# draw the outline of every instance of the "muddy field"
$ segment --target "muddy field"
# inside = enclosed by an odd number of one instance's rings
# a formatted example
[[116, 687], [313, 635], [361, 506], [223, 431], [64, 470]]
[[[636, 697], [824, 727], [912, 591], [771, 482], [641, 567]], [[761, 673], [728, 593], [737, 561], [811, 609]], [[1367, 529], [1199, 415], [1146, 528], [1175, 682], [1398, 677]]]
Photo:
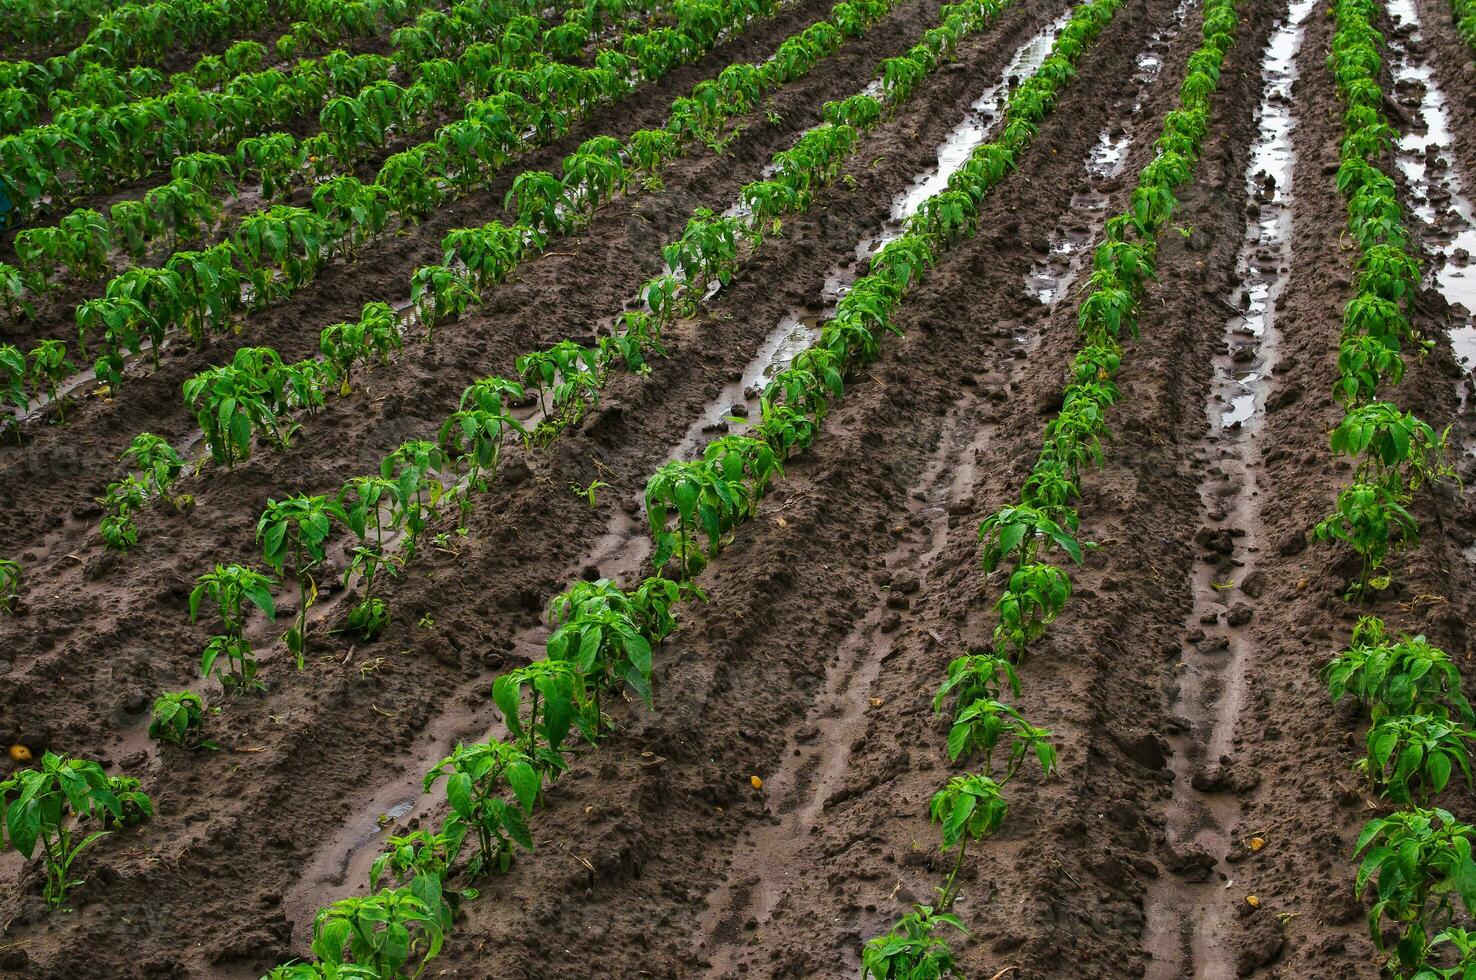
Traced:
[[[187, 478], [192, 508], [143, 515], [138, 547], [121, 557], [102, 547], [96, 498], [126, 471], [116, 457], [141, 430], [187, 445], [199, 435], [179, 385], [238, 346], [268, 342], [290, 359], [316, 351], [319, 330], [377, 298], [403, 304], [411, 271], [438, 258], [446, 231], [495, 219], [516, 172], [553, 166], [586, 138], [661, 124], [672, 101], [735, 61], [759, 61], [831, 4], [797, 0], [523, 159], [489, 190], [469, 195], [202, 349], [179, 348], [110, 399], [82, 398], [61, 426], [36, 418], [0, 447], [0, 541], [27, 572], [19, 611], [0, 618], [0, 743], [95, 759], [143, 781], [158, 815], [84, 851], [69, 912], [47, 912], [38, 870], [0, 852], [0, 975], [36, 979], [253, 977], [309, 950], [314, 910], [367, 889], [368, 869], [385, 837], [444, 818], [444, 793], [420, 794], [421, 776], [456, 744], [504, 732], [489, 696], [494, 677], [543, 654], [545, 603], [579, 577], [635, 582], [651, 569], [641, 490], [653, 469], [693, 453], [730, 416], [757, 410], [751, 386], [807, 339], [901, 203], [993, 124], [1004, 93], [1042, 58], [1072, 7], [1066, 0], [1017, 0], [868, 135], [846, 169], [667, 340], [648, 376], [618, 375], [583, 422], [544, 450], [517, 450], [471, 516], [469, 534], [427, 551], [384, 592], [395, 622], [370, 643], [334, 631], [348, 607], [336, 574], [325, 575], [301, 672], [266, 621], [252, 623], [269, 692], [227, 702], [197, 671], [208, 628], [186, 615], [193, 580], [216, 564], [257, 559], [255, 523], [268, 497], [333, 491], [408, 438], [431, 437], [466, 385], [564, 337], [586, 342], [663, 266], [659, 245], [679, 235], [694, 207], [728, 208], [769, 159], [938, 23], [939, 1], [908, 0], [747, 117], [721, 153], [690, 152], [653, 187], [632, 189], [425, 344], [414, 344], [305, 423], [292, 447]], [[950, 659], [990, 645], [1000, 580], [980, 571], [978, 522], [1019, 496], [1078, 343], [1077, 302], [1106, 219], [1123, 211], [1203, 35], [1199, 0], [1125, 0], [1013, 173], [981, 204], [980, 234], [950, 250], [898, 311], [901, 327], [698, 582], [710, 601], [681, 606], [680, 627], [657, 651], [654, 710], [633, 696], [610, 707], [617, 731], [552, 785], [533, 825], [537, 849], [476, 886], [426, 977], [855, 977], [862, 945], [931, 893], [948, 870], [927, 801], [953, 771], [932, 697]], [[1021, 714], [1056, 733], [1059, 774], [1011, 782], [1009, 821], [964, 864], [959, 965], [971, 978], [1372, 978], [1382, 975], [1354, 888], [1354, 838], [1379, 802], [1356, 774], [1368, 718], [1330, 700], [1317, 673], [1344, 644], [1357, 611], [1341, 598], [1358, 561], [1309, 534], [1351, 472], [1328, 451], [1339, 338], [1354, 260], [1335, 177], [1343, 114], [1326, 61], [1333, 27], [1327, 0], [1243, 0], [1199, 167], [1161, 247], [1138, 339], [1127, 344], [1102, 467], [1085, 478], [1079, 509], [1088, 552], [1069, 607], [1021, 668]], [[1390, 161], [1427, 271], [1415, 325], [1436, 343], [1399, 385], [1401, 404], [1449, 435], [1459, 477], [1472, 485], [1476, 279], [1476, 67], [1444, 0], [1397, 0], [1388, 8], [1387, 111], [1405, 138]], [[1370, 609], [1452, 653], [1475, 685], [1476, 511], [1453, 484], [1417, 500], [1422, 536]], [[215, 753], [163, 745], [146, 736], [153, 697], [189, 687], [223, 709], [205, 722]], [[1476, 793], [1457, 785], [1440, 805], [1476, 818]], [[573, 490], [604, 481], [593, 507]]]

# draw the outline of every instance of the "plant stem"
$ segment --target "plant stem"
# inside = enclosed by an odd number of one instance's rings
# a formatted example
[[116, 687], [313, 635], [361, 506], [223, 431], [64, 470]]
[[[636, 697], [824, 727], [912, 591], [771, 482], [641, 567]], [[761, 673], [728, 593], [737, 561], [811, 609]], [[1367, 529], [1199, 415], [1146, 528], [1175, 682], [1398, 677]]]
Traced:
[[940, 912], [947, 912], [951, 909], [957, 896], [956, 880], [964, 862], [969, 838], [965, 837], [960, 842], [959, 852], [954, 866], [946, 882], [940, 901]]

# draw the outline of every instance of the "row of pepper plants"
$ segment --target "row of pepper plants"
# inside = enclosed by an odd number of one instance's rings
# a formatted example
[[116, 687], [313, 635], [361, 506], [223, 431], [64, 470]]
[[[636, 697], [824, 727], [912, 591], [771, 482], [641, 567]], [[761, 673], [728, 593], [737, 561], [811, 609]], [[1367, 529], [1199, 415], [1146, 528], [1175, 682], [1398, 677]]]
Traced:
[[[774, 57], [760, 65], [733, 65], [674, 102], [665, 128], [635, 132], [624, 145], [608, 135], [590, 139], [564, 161], [562, 178], [546, 172], [525, 172], [515, 180], [506, 202], [520, 220], [450, 231], [443, 241], [444, 263], [417, 269], [410, 281], [412, 304], [403, 316], [386, 302], [367, 303], [358, 321], [332, 324], [320, 333], [320, 355], [289, 363], [269, 347], [242, 348], [228, 364], [208, 369], [186, 383], [183, 397], [200, 422], [210, 462], [230, 467], [247, 457], [258, 438], [285, 449], [298, 427], [297, 415], [316, 412], [331, 397], [349, 394], [355, 373], [390, 360], [421, 327], [430, 344], [436, 327], [480, 303], [487, 290], [543, 251], [554, 237], [583, 228], [601, 204], [633, 187], [655, 184], [664, 166], [694, 146], [719, 147], [726, 123], [756, 107], [770, 92], [806, 74], [838, 50], [844, 38], [858, 36], [890, 6], [872, 2], [839, 4], [829, 20], [808, 27], [779, 45]], [[810, 181], [829, 179], [840, 158], [853, 150], [861, 127], [880, 119], [881, 103], [870, 99], [836, 104], [826, 113], [838, 123], [811, 131], [776, 161], [781, 174], [792, 176], [756, 182], [743, 189], [748, 225], [699, 210], [681, 240], [667, 248], [669, 263], [708, 284], [720, 281], [716, 266], [737, 261], [740, 242], [759, 240], [765, 227], [776, 230], [782, 215], [810, 203]], [[655, 342], [663, 321], [684, 306], [680, 276], [644, 288], [643, 293], [658, 319], [630, 314], [597, 350], [568, 343], [527, 356], [517, 370], [549, 413], [539, 431], [540, 440], [579, 420], [588, 394], [598, 390], [605, 368], [614, 361], [640, 361], [638, 352]], [[138, 540], [133, 515], [150, 501], [174, 499], [170, 484], [184, 467], [176, 452], [144, 432], [127, 455], [135, 462], [172, 452], [171, 464], [162, 470], [146, 465], [108, 488], [101, 532], [108, 546], [125, 551]], [[883, 77], [884, 90], [896, 98], [901, 84], [896, 64]], [[941, 53], [950, 45], [945, 28], [937, 28], [926, 40]]]
[[[484, 0], [468, 0], [449, 12], [425, 11], [412, 28], [395, 31], [390, 38], [406, 42], [393, 57], [352, 55], [339, 49], [319, 59], [300, 59], [289, 69], [270, 68], [245, 72], [226, 81], [218, 91], [201, 90], [191, 79], [165, 95], [126, 101], [112, 106], [83, 106], [59, 111], [49, 122], [0, 139], [0, 170], [21, 220], [33, 219], [43, 208], [51, 208], [167, 171], [172, 160], [185, 153], [234, 150], [239, 162], [263, 171], [263, 192], [272, 197], [272, 174], [297, 155], [297, 141], [273, 130], [316, 110], [325, 128], [344, 114], [337, 100], [351, 97], [372, 83], [386, 84], [391, 67], [398, 64], [410, 75], [419, 61], [424, 32], [452, 47], [457, 36], [475, 39], [504, 24], [514, 14], [540, 9], [528, 2], [512, 9]], [[445, 109], [456, 93], [443, 90], [461, 80], [433, 64], [428, 81], [412, 91], [382, 92], [377, 101], [395, 105], [407, 98], [406, 114], [414, 117], [436, 107]], [[330, 130], [304, 141], [301, 158], [321, 156], [333, 148]], [[576, 54], [583, 39], [556, 34], [553, 39], [573, 42]], [[426, 0], [414, 0], [416, 5], [393, 13], [411, 14]]]
[[0, 0], [0, 45], [12, 46], [54, 43], [60, 38], [66, 38], [88, 29], [100, 17], [114, 6], [113, 0]]
[[269, 25], [275, 17], [299, 15], [305, 8], [304, 0], [158, 0], [148, 4], [122, 3], [100, 18], [77, 47], [38, 63], [25, 60], [0, 61], [0, 88], [18, 87], [34, 96], [44, 97], [51, 88], [67, 86], [86, 69], [96, 65], [118, 68], [155, 64], [182, 46], [211, 45], [243, 33], [255, 32]]
[[[710, 50], [724, 31], [776, 9], [772, 0], [681, 0], [673, 6], [677, 27], [660, 27], [624, 38], [625, 51], [606, 50], [598, 54], [596, 67], [586, 69], [534, 57], [530, 69], [492, 67], [494, 96], [468, 104], [465, 118], [442, 127], [433, 140], [388, 157], [372, 185], [344, 175], [316, 186], [311, 209], [277, 204], [242, 219], [232, 239], [203, 250], [176, 253], [160, 268], [132, 268], [109, 283], [104, 297], [84, 302], [78, 309], [79, 348], [85, 358], [89, 334], [100, 341], [101, 352], [93, 364], [97, 379], [116, 390], [124, 380], [125, 354], [141, 355], [147, 343], [154, 349], [175, 329], [183, 329], [197, 345], [212, 333], [230, 332], [237, 317], [285, 298], [314, 278], [334, 256], [350, 258], [394, 221], [411, 226], [442, 205], [486, 185], [501, 168], [528, 145], [527, 133], [546, 143], [562, 135], [597, 106], [617, 102], [635, 89], [637, 78], [654, 79]], [[32, 388], [49, 391], [43, 380], [31, 378]]]
[[[274, 42], [275, 56], [287, 63], [311, 49], [353, 37], [374, 38], [391, 26], [405, 21], [438, 0], [158, 0], [149, 4], [122, 3], [98, 21], [82, 44], [71, 50], [38, 63], [26, 60], [0, 61], [0, 92], [20, 91], [46, 105], [67, 108], [90, 104], [89, 91], [75, 88], [80, 78], [104, 68], [122, 73], [158, 64], [183, 43], [188, 47], [213, 45], [242, 33], [253, 33], [286, 18], [297, 18]], [[191, 70], [174, 75], [175, 80], [193, 79], [201, 87], [214, 87], [234, 74], [218, 55], [204, 55]], [[54, 103], [52, 97], [57, 91], [71, 91], [78, 100]], [[148, 74], [146, 86], [158, 85]]]
[[0, 90], [0, 135], [9, 135], [41, 123], [48, 113], [56, 114], [72, 108], [116, 106], [131, 100], [161, 95], [169, 91], [210, 90], [222, 87], [237, 76], [266, 68], [267, 46], [254, 40], [243, 40], [234, 43], [219, 54], [204, 55], [192, 68], [166, 76], [162, 70], [144, 65], [117, 69], [101, 65], [91, 65], [80, 71], [67, 88], [55, 87], [35, 95], [17, 84]]
[[[371, 871], [371, 895], [340, 900], [316, 914], [312, 948], [319, 962], [281, 966], [267, 980], [300, 980], [329, 976], [350, 965], [382, 978], [417, 975], [441, 949], [460, 903], [475, 896], [478, 876], [508, 869], [517, 850], [534, 848], [529, 821], [574, 752], [595, 746], [613, 727], [600, 702], [628, 687], [650, 703], [653, 650], [675, 627], [674, 606], [701, 593], [693, 579], [740, 523], [750, 516], [787, 458], [810, 444], [830, 401], [839, 396], [844, 375], [876, 358], [891, 312], [932, 261], [932, 253], [971, 233], [943, 214], [948, 208], [924, 206], [904, 238], [885, 247], [836, 317], [837, 326], [815, 350], [827, 353], [833, 376], [822, 379], [795, 368], [767, 389], [757, 436], [727, 436], [710, 444], [699, 463], [665, 465], [647, 482], [646, 501], [654, 543], [653, 574], [629, 592], [607, 580], [579, 582], [548, 605], [548, 656], [497, 678], [492, 697], [508, 722], [508, 740], [460, 745], [425, 776], [427, 792], [444, 777], [450, 813], [440, 827], [393, 838]], [[886, 103], [865, 94], [827, 105], [827, 115], [859, 115], [875, 125], [937, 67], [961, 37], [992, 22], [1004, 4], [979, 0], [944, 7], [945, 22], [903, 58], [889, 60], [882, 80], [903, 78]], [[690, 264], [677, 247], [662, 251], [672, 270], [642, 289], [648, 308], [637, 315], [668, 324], [693, 312], [715, 282], [726, 282], [737, 262], [736, 250], [723, 245], [715, 257], [688, 241]], [[1010, 149], [971, 169], [974, 178], [938, 196], [975, 214], [978, 199], [1007, 172], [1013, 153], [1028, 143], [1050, 103], [1032, 102], [1007, 129]], [[806, 206], [815, 189], [839, 174], [839, 168], [823, 161], [799, 172], [786, 168], [805, 141], [775, 156], [775, 179]], [[1072, 58], [1045, 70], [1062, 83], [1071, 75], [1071, 63], [1120, 0], [1096, 0], [1065, 46]], [[761, 236], [779, 214], [761, 209], [726, 219], [735, 235]], [[523, 386], [508, 379], [487, 379], [467, 391], [470, 400], [478, 387], [509, 393]], [[836, 8], [837, 19], [857, 14], [854, 4]], [[826, 123], [810, 133], [832, 131], [848, 124]], [[1020, 767], [1012, 748], [1008, 770]], [[1051, 767], [1048, 745], [1041, 761]]]
[[[277, 50], [290, 34], [309, 34], [318, 39], [310, 48], [327, 50], [329, 40], [339, 40], [356, 34], [368, 39], [414, 16], [435, 0], [395, 0], [387, 4], [382, 0], [340, 0], [333, 4], [312, 4], [313, 21], [300, 22], [271, 45], [251, 39], [237, 40], [218, 53], [206, 53], [187, 69], [165, 75], [161, 69], [148, 65], [111, 65], [88, 62], [63, 85], [54, 81], [35, 91], [23, 82], [0, 88], [0, 135], [16, 133], [70, 109], [109, 108], [134, 100], [162, 96], [169, 93], [204, 92], [222, 89], [242, 76], [271, 67], [288, 67], [310, 47], [296, 42], [285, 56]], [[30, 79], [30, 85], [47, 82], [45, 69], [26, 63], [11, 74]]]
[[[571, 4], [562, 23], [545, 32], [531, 0], [523, 0], [521, 10], [498, 4], [482, 20], [464, 18], [458, 11], [483, 18], [479, 4], [463, 4], [449, 15], [430, 11], [419, 20], [437, 25], [431, 36], [447, 57], [418, 59], [408, 69], [404, 56], [426, 46], [419, 33], [407, 39], [403, 30], [394, 33], [403, 44], [391, 58], [370, 54], [351, 56], [341, 50], [327, 55], [320, 62], [300, 61], [289, 77], [274, 70], [243, 78], [265, 94], [245, 105], [272, 105], [267, 115], [292, 118], [319, 106], [320, 133], [300, 141], [287, 132], [261, 132], [258, 127], [271, 122], [244, 118], [231, 126], [218, 127], [223, 140], [242, 133], [229, 157], [204, 150], [178, 155], [177, 147], [166, 147], [172, 180], [148, 191], [141, 200], [124, 200], [111, 205], [109, 219], [93, 208], [78, 208], [53, 226], [28, 228], [15, 237], [17, 264], [12, 270], [0, 265], [0, 296], [9, 296], [12, 316], [30, 312], [27, 296], [45, 296], [63, 268], [72, 279], [100, 279], [115, 248], [139, 265], [150, 245], [162, 238], [170, 251], [184, 241], [197, 242], [215, 229], [223, 215], [220, 201], [251, 177], [268, 201], [288, 199], [298, 183], [321, 195], [343, 194], [333, 181], [384, 148], [391, 139], [423, 133], [440, 116], [457, 114], [467, 100], [492, 94], [508, 69], [533, 70], [545, 61], [575, 59], [606, 11]], [[403, 87], [388, 77], [396, 66], [416, 80]], [[616, 7], [622, 0], [607, 0], [605, 7]]]
[[[1353, 482], [1339, 493], [1335, 511], [1315, 528], [1317, 538], [1347, 543], [1359, 556], [1362, 570], [1344, 597], [1360, 605], [1391, 584], [1385, 561], [1392, 550], [1417, 544], [1418, 526], [1409, 508], [1418, 489], [1454, 475], [1447, 459], [1446, 436], [1379, 395], [1403, 379], [1406, 353], [1423, 354], [1433, 343], [1418, 336], [1410, 317], [1421, 280], [1394, 182], [1380, 166], [1391, 157], [1399, 136], [1386, 119], [1381, 84], [1383, 37], [1374, 25], [1382, 12], [1377, 0], [1337, 0], [1333, 8], [1336, 26], [1329, 63], [1344, 105], [1345, 130], [1336, 179], [1348, 207], [1348, 234], [1356, 250], [1354, 294], [1345, 307], [1334, 396], [1346, 412], [1329, 437], [1332, 451], [1353, 461]], [[1351, 695], [1370, 715], [1365, 757], [1357, 763], [1372, 792], [1392, 807], [1366, 823], [1357, 840], [1356, 892], [1372, 896], [1367, 922], [1373, 942], [1386, 956], [1389, 975], [1420, 980], [1457, 980], [1476, 975], [1476, 934], [1456, 924], [1459, 911], [1476, 915], [1476, 830], [1437, 806], [1435, 800], [1457, 774], [1471, 785], [1469, 749], [1476, 717], [1462, 692], [1460, 669], [1449, 655], [1422, 637], [1391, 633], [1376, 615], [1360, 616], [1347, 646], [1322, 671], [1334, 702]]]
[[[1210, 0], [1204, 8], [1202, 44], [1189, 59], [1178, 106], [1166, 115], [1154, 158], [1140, 173], [1127, 212], [1107, 221], [1077, 318], [1082, 337], [1059, 413], [1047, 427], [1045, 445], [1023, 488], [1019, 504], [1004, 507], [981, 523], [982, 564], [986, 575], [1008, 567], [1008, 578], [994, 609], [998, 617], [992, 652], [961, 656], [950, 664], [936, 706], [953, 693], [954, 714], [947, 747], [953, 759], [978, 729], [980, 746], [992, 750], [994, 738], [1010, 738], [1009, 776], [1032, 748], [1048, 773], [1053, 766], [1054, 754], [1045, 754], [1048, 732], [1035, 728], [998, 700], [1006, 687], [1018, 696], [1017, 669], [1072, 595], [1069, 573], [1047, 560], [1058, 553], [1077, 563], [1083, 559], [1075, 507], [1083, 467], [1100, 463], [1106, 411], [1119, 397], [1113, 379], [1121, 363], [1123, 332], [1137, 336], [1139, 310], [1147, 283], [1154, 275], [1157, 236], [1171, 220], [1177, 203], [1174, 193], [1192, 177], [1208, 127], [1210, 102], [1239, 22], [1234, 0]], [[873, 977], [883, 978], [960, 975], [948, 946], [936, 932], [941, 922], [960, 930], [958, 919], [921, 906], [865, 947], [863, 963]], [[932, 816], [943, 821], [944, 848], [997, 833], [1008, 809], [998, 782], [987, 775], [956, 776], [932, 802]], [[957, 865], [939, 894], [945, 910], [955, 894]]]
[[[951, 719], [945, 746], [950, 762], [972, 759], [983, 762], [981, 770], [952, 776], [929, 801], [929, 818], [940, 825], [943, 852], [954, 852], [954, 861], [933, 905], [916, 905], [886, 932], [867, 941], [862, 950], [862, 976], [888, 980], [916, 977], [964, 976], [946, 936], [949, 931], [967, 935], [965, 926], [952, 909], [961, 889], [959, 879], [970, 843], [980, 843], [1000, 833], [1009, 812], [1004, 789], [1032, 755], [1047, 779], [1056, 771], [1056, 754], [1051, 731], [1030, 724], [1008, 700], [1021, 695], [1018, 671], [1038, 633], [1018, 628], [1031, 600], [1004, 598], [996, 605], [1002, 621], [992, 650], [964, 654], [949, 662], [933, 708]], [[1014, 166], [1044, 114], [1056, 105], [1061, 87], [1074, 75], [1074, 60], [1095, 40], [1120, 5], [1120, 0], [1097, 0], [1078, 9], [1039, 71], [1016, 90], [1005, 109], [1005, 129], [998, 140], [975, 149], [971, 163], [950, 182], [950, 192], [959, 183], [975, 201], [990, 184], [979, 185], [972, 168], [983, 162], [990, 177]], [[1233, 4], [1228, 1], [1206, 6], [1204, 47], [1193, 57], [1185, 90], [1199, 91], [1205, 77], [1212, 92], [1222, 54], [1231, 42], [1236, 24]], [[1027, 538], [1031, 528], [1010, 519], [1007, 511], [984, 522], [985, 568], [991, 572]], [[1080, 559], [1080, 547], [1070, 533], [1054, 525], [1039, 528], [1044, 539]], [[1063, 602], [1065, 596], [1055, 591], [1047, 601]], [[1033, 564], [1032, 553], [1018, 561], [1023, 567]], [[1011, 588], [1019, 595], [1021, 582], [1012, 577]]]

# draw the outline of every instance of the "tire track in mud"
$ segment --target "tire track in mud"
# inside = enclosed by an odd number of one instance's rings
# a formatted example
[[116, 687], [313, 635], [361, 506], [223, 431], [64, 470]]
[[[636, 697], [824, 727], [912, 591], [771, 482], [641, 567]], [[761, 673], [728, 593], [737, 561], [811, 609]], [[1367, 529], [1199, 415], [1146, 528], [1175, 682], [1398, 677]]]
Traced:
[[1160, 980], [1187, 977], [1221, 980], [1243, 975], [1231, 937], [1233, 908], [1246, 897], [1233, 891], [1233, 851], [1247, 845], [1233, 836], [1240, 817], [1236, 792], [1247, 780], [1234, 757], [1235, 736], [1245, 704], [1247, 641], [1238, 629], [1251, 619], [1257, 557], [1267, 546], [1260, 508], [1261, 420], [1279, 354], [1278, 305], [1291, 257], [1292, 179], [1296, 171], [1290, 136], [1297, 122], [1291, 99], [1305, 22], [1318, 0], [1295, 0], [1266, 46], [1262, 71], [1264, 91], [1257, 114], [1258, 133], [1244, 178], [1250, 208], [1237, 268], [1238, 286], [1233, 294], [1206, 410], [1207, 431], [1195, 451], [1207, 473], [1200, 487], [1201, 511], [1195, 542], [1202, 554], [1192, 574], [1193, 605], [1182, 631], [1187, 639], [1182, 656], [1166, 666], [1164, 685], [1176, 713], [1176, 730], [1168, 736], [1174, 791], [1166, 829], [1176, 872], [1150, 889], [1144, 945], [1153, 958], [1146, 976]]
[[1476, 221], [1468, 188], [1472, 186], [1452, 165], [1451, 155], [1455, 141], [1450, 122], [1450, 104], [1427, 57], [1429, 50], [1415, 0], [1391, 0], [1387, 8], [1395, 26], [1389, 33], [1388, 72], [1397, 104], [1403, 115], [1396, 159], [1404, 180], [1410, 215], [1422, 225], [1417, 233], [1426, 254], [1426, 285], [1440, 294], [1451, 307], [1451, 321], [1445, 331], [1457, 360], [1467, 372], [1476, 371], [1476, 265]]
[[[830, 241], [853, 241], [863, 233], [872, 198], [884, 199], [915, 170], [916, 139], [929, 146], [969, 90], [967, 69], [1002, 63], [1007, 47], [1042, 16], [1026, 4], [1002, 18], [990, 34], [962, 47], [959, 68], [940, 73], [907, 113], [885, 126], [872, 143], [882, 155], [849, 192], [837, 188], [813, 220], [794, 223], [790, 237], [753, 261], [731, 286], [713, 316], [672, 336], [672, 359], [658, 363], [651, 379], [619, 378], [596, 412], [531, 471], [511, 480], [509, 493], [478, 510], [460, 556], [429, 556], [421, 572], [398, 585], [392, 605], [406, 613], [378, 644], [317, 659], [301, 676], [289, 671], [270, 700], [239, 705], [221, 720], [221, 741], [264, 752], [203, 757], [166, 751], [161, 770], [145, 774], [161, 814], [140, 833], [165, 842], [159, 850], [118, 848], [97, 852], [93, 887], [76, 917], [27, 938], [41, 976], [130, 976], [140, 969], [219, 974], [240, 961], [259, 966], [287, 955], [304, 940], [282, 909], [283, 890], [298, 877], [317, 845], [338, 833], [352, 815], [351, 802], [381, 783], [415, 737], [443, 713], [471, 712], [475, 703], [443, 703], [441, 694], [474, 683], [520, 657], [513, 640], [536, 625], [545, 598], [560, 590], [583, 553], [610, 530], [610, 494], [635, 497], [646, 474], [670, 449], [670, 414], [695, 418], [729, 372], [738, 370], [761, 339], [753, 328], [818, 286], [821, 275], [839, 258]], [[88, 710], [42, 721], [81, 745], [97, 727]], [[587, 482], [597, 474], [613, 484], [596, 512], [564, 491], [570, 482]], [[215, 882], [208, 901], [159, 901], [182, 879]], [[81, 962], [82, 948], [149, 950], [152, 956]], [[36, 909], [22, 899], [20, 925], [29, 931]], [[425, 613], [433, 613], [434, 628], [412, 626]], [[290, 836], [279, 827], [282, 812], [292, 813]], [[179, 936], [200, 940], [200, 947], [180, 947]], [[120, 698], [108, 682], [97, 693]], [[778, 275], [791, 286], [773, 289]]]

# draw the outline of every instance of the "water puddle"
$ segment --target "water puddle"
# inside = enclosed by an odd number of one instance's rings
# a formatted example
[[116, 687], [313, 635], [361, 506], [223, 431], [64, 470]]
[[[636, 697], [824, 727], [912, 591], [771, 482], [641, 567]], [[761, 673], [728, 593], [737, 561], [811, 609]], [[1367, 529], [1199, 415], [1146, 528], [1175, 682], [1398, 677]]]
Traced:
[[1241, 803], [1234, 790], [1234, 734], [1245, 696], [1245, 665], [1251, 640], [1239, 631], [1254, 615], [1254, 599], [1238, 589], [1255, 568], [1264, 537], [1257, 483], [1261, 449], [1257, 439], [1270, 377], [1278, 360], [1277, 306], [1291, 257], [1293, 153], [1291, 138], [1296, 122], [1291, 97], [1306, 21], [1318, 0], [1298, 0], [1270, 38], [1263, 59], [1263, 96], [1258, 117], [1259, 129], [1246, 170], [1246, 187], [1252, 206], [1238, 260], [1239, 291], [1225, 326], [1225, 347], [1216, 357], [1207, 410], [1208, 434], [1202, 443], [1201, 530], [1195, 538], [1199, 554], [1192, 577], [1194, 599], [1181, 660], [1173, 664], [1165, 685], [1182, 725], [1167, 736], [1175, 797], [1168, 803], [1166, 834], [1173, 867], [1150, 888], [1143, 945], [1150, 957], [1146, 980], [1230, 980], [1238, 974], [1230, 942], [1239, 898], [1227, 856], [1241, 844], [1233, 838]]
[[1452, 135], [1445, 97], [1432, 71], [1419, 52], [1426, 50], [1421, 34], [1419, 16], [1414, 0], [1389, 0], [1388, 11], [1398, 27], [1388, 34], [1392, 56], [1389, 60], [1396, 101], [1412, 111], [1414, 122], [1410, 131], [1401, 134], [1397, 161], [1408, 183], [1412, 200], [1410, 209], [1427, 227], [1422, 241], [1431, 259], [1426, 271], [1427, 279], [1451, 305], [1464, 308], [1456, 311], [1459, 321], [1448, 331], [1456, 358], [1469, 371], [1476, 367], [1476, 263], [1476, 214], [1461, 180], [1451, 165]]

